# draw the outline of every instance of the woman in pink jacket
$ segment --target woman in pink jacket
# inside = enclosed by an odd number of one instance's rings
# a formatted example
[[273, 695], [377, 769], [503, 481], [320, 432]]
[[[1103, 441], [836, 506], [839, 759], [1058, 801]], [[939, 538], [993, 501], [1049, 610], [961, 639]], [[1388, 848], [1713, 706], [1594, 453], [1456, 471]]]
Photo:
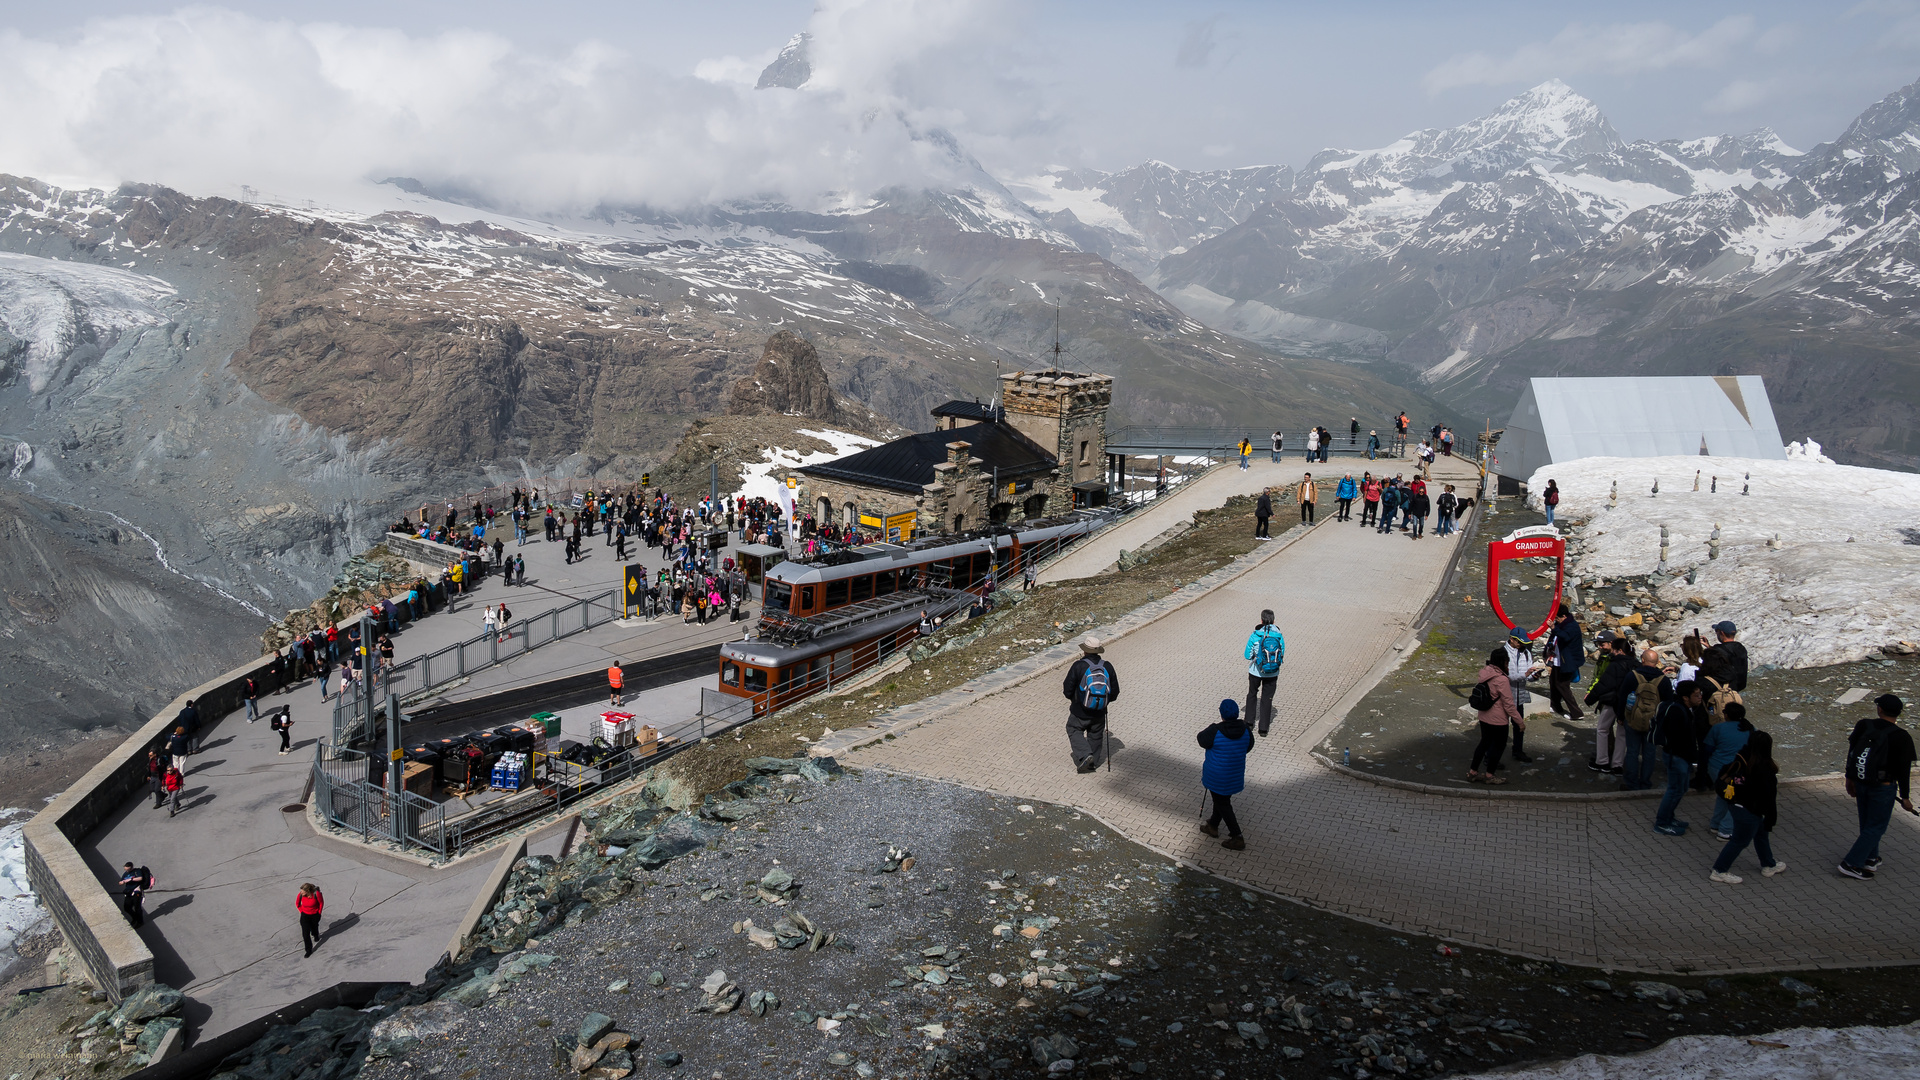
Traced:
[[[1494, 649], [1476, 677], [1476, 683], [1484, 683], [1491, 693], [1492, 703], [1489, 708], [1477, 711], [1480, 740], [1472, 758], [1468, 778], [1471, 782], [1504, 785], [1508, 780], [1495, 775], [1508, 739], [1509, 724], [1517, 724], [1524, 732], [1524, 720], [1517, 710], [1506, 671], [1507, 655], [1504, 646]], [[1484, 760], [1486, 771], [1480, 771]]]

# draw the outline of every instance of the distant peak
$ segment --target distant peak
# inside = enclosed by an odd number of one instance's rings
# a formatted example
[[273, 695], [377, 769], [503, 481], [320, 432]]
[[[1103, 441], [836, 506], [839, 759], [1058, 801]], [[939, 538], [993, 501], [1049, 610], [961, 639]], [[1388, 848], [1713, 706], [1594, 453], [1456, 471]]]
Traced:
[[810, 34], [802, 32], [794, 35], [782, 49], [778, 55], [761, 73], [756, 85], [757, 90], [775, 87], [799, 89], [811, 78], [812, 72], [810, 60]]

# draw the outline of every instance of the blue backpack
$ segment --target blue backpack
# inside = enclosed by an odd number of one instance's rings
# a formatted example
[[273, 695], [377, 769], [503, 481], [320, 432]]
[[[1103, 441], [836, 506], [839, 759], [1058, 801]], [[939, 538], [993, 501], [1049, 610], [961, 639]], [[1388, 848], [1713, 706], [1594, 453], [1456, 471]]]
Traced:
[[1254, 662], [1263, 676], [1268, 677], [1276, 675], [1284, 661], [1285, 638], [1277, 629], [1270, 627], [1259, 638], [1254, 651]]
[[1082, 706], [1093, 711], [1103, 711], [1107, 706], [1110, 691], [1108, 674], [1105, 662], [1097, 659], [1089, 662], [1079, 686]]

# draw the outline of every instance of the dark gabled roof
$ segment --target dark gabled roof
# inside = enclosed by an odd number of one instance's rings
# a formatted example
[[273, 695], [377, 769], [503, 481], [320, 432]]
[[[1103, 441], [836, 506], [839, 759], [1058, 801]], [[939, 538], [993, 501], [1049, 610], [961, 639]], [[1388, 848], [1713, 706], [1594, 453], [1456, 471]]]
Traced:
[[949, 417], [978, 422], [983, 422], [1003, 419], [1003, 411], [999, 407], [974, 401], [951, 400], [931, 410], [931, 415], [938, 417]]
[[970, 456], [982, 460], [981, 471], [997, 470], [1002, 481], [1047, 473], [1058, 465], [1056, 458], [1004, 422], [990, 421], [959, 429], [915, 434], [835, 460], [801, 468], [799, 472], [824, 478], [916, 494], [926, 485], [935, 482], [935, 466], [948, 461], [947, 443], [968, 442]]

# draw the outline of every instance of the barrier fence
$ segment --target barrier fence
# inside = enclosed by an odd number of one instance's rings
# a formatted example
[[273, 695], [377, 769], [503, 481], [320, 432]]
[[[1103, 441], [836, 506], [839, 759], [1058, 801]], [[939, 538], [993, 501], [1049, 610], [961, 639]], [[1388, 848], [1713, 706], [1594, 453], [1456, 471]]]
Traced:
[[367, 727], [370, 713], [377, 724], [380, 704], [390, 695], [415, 700], [462, 678], [513, 659], [551, 643], [621, 618], [620, 591], [613, 589], [516, 621], [499, 631], [480, 635], [383, 668], [375, 675], [371, 702], [358, 679], [348, 685], [348, 689], [334, 698], [332, 733], [335, 745], [349, 746], [357, 739], [374, 737], [378, 732]]

